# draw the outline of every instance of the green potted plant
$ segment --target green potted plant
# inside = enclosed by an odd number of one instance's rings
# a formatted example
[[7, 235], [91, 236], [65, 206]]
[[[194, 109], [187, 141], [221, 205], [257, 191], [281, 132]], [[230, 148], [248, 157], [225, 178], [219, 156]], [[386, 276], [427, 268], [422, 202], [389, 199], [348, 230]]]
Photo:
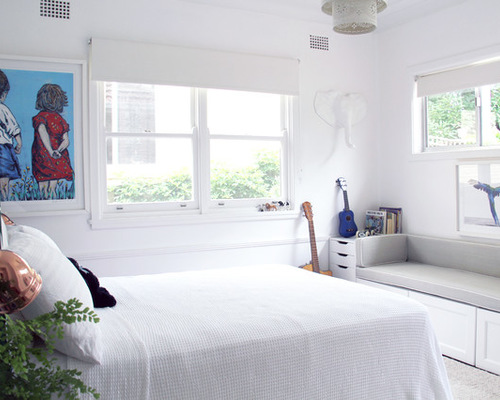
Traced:
[[[96, 390], [86, 385], [79, 379], [81, 372], [75, 369], [69, 370], [64, 369], [57, 365], [55, 357], [51, 356], [54, 350], [54, 343], [57, 338], [63, 338], [63, 323], [70, 324], [82, 321], [100, 322], [97, 314], [88, 308], [81, 309], [82, 303], [76, 299], [71, 299], [66, 302], [59, 301], [55, 303], [54, 310], [27, 321], [13, 319], [8, 315], [0, 315], [0, 386], [2, 393], [2, 399], [13, 400], [27, 399], [32, 400], [50, 400], [53, 394], [66, 399], [78, 399], [80, 394], [88, 393], [96, 399], [100, 397]], [[43, 339], [43, 343], [37, 344], [33, 342], [36, 337]]]

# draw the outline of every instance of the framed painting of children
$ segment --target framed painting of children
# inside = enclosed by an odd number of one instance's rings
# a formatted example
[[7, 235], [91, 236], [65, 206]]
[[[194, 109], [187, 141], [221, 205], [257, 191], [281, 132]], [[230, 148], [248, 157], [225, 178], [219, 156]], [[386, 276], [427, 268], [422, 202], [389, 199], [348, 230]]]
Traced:
[[83, 141], [84, 83], [86, 79], [86, 61], [65, 61], [42, 59], [23, 59], [5, 56], [0, 56], [0, 200], [3, 206], [14, 212], [18, 209], [36, 212], [85, 209], [83, 170]]

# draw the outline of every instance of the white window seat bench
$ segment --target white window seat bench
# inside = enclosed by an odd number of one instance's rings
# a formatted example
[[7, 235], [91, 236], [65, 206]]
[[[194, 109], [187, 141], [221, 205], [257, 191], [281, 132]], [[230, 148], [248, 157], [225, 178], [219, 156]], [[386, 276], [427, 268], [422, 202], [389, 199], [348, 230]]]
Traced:
[[362, 283], [394, 291], [419, 301], [427, 306], [442, 350], [443, 354], [500, 375], [500, 246], [462, 241], [402, 234], [372, 236], [356, 240], [356, 281]]

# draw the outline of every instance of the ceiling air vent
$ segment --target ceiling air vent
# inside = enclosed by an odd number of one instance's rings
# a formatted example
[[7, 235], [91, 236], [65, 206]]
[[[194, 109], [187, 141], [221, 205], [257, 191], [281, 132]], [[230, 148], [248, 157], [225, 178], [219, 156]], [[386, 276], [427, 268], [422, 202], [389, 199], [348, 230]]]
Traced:
[[45, 17], [51, 18], [66, 19], [70, 18], [70, 1], [50, 0], [40, 0], [40, 16]]
[[313, 49], [328, 51], [329, 49], [329, 39], [327, 36], [309, 35], [310, 41], [310, 48]]

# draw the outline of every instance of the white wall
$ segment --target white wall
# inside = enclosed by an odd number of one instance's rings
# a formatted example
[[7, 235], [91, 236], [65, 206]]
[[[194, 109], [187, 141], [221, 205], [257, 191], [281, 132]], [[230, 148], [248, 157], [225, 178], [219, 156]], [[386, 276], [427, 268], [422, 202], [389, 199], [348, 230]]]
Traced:
[[[306, 200], [312, 202], [321, 263], [327, 265], [327, 237], [336, 233], [338, 221], [337, 216], [343, 207], [342, 197], [335, 185], [335, 179], [341, 175], [348, 179], [350, 205], [356, 214], [358, 226], [363, 226], [363, 213], [368, 208], [378, 206], [377, 142], [379, 102], [377, 96], [377, 35], [350, 37], [333, 34], [328, 23], [323, 24], [209, 6], [183, 1], [151, 0], [147, 2], [99, 0], [71, 1], [71, 19], [65, 20], [39, 17], [39, 0], [0, 0], [2, 16], [0, 54], [69, 59], [88, 59], [87, 41], [91, 36], [282, 56], [300, 58], [300, 131], [296, 139], [296, 205]], [[36, 216], [13, 215], [18, 222], [38, 227], [53, 237], [67, 255], [73, 256], [100, 275], [130, 274], [268, 262], [304, 263], [309, 260], [308, 233], [306, 219], [299, 215], [290, 219], [227, 222], [120, 229], [92, 230], [88, 223], [88, 212], [59, 215], [48, 214]], [[316, 91], [334, 89], [365, 94], [369, 103], [368, 117], [354, 128], [355, 151], [346, 147], [342, 138], [314, 114], [313, 99]], [[329, 52], [309, 49], [309, 34], [330, 36]], [[411, 205], [395, 194], [394, 200], [405, 207]], [[395, 45], [387, 38], [384, 51]], [[32, 135], [31, 127], [26, 127], [22, 135]], [[2, 203], [2, 209], [8, 213], [9, 203]], [[391, 199], [393, 194], [383, 191], [385, 198]], [[409, 163], [403, 154], [401, 162]], [[86, 141], [90, 132], [84, 132]]]
[[[456, 199], [455, 168], [456, 162], [464, 157], [462, 152], [444, 158], [433, 155], [411, 156], [411, 117], [412, 75], [430, 69], [438, 69], [484, 57], [500, 55], [500, 2], [496, 0], [469, 0], [456, 6], [397, 28], [387, 30], [379, 35], [380, 117], [380, 129], [379, 136], [380, 156], [379, 197], [382, 204], [401, 206], [404, 210], [404, 230], [409, 233], [423, 234], [446, 237], [459, 237], [456, 227], [457, 204]], [[487, 155], [500, 160], [500, 151], [492, 151]]]

